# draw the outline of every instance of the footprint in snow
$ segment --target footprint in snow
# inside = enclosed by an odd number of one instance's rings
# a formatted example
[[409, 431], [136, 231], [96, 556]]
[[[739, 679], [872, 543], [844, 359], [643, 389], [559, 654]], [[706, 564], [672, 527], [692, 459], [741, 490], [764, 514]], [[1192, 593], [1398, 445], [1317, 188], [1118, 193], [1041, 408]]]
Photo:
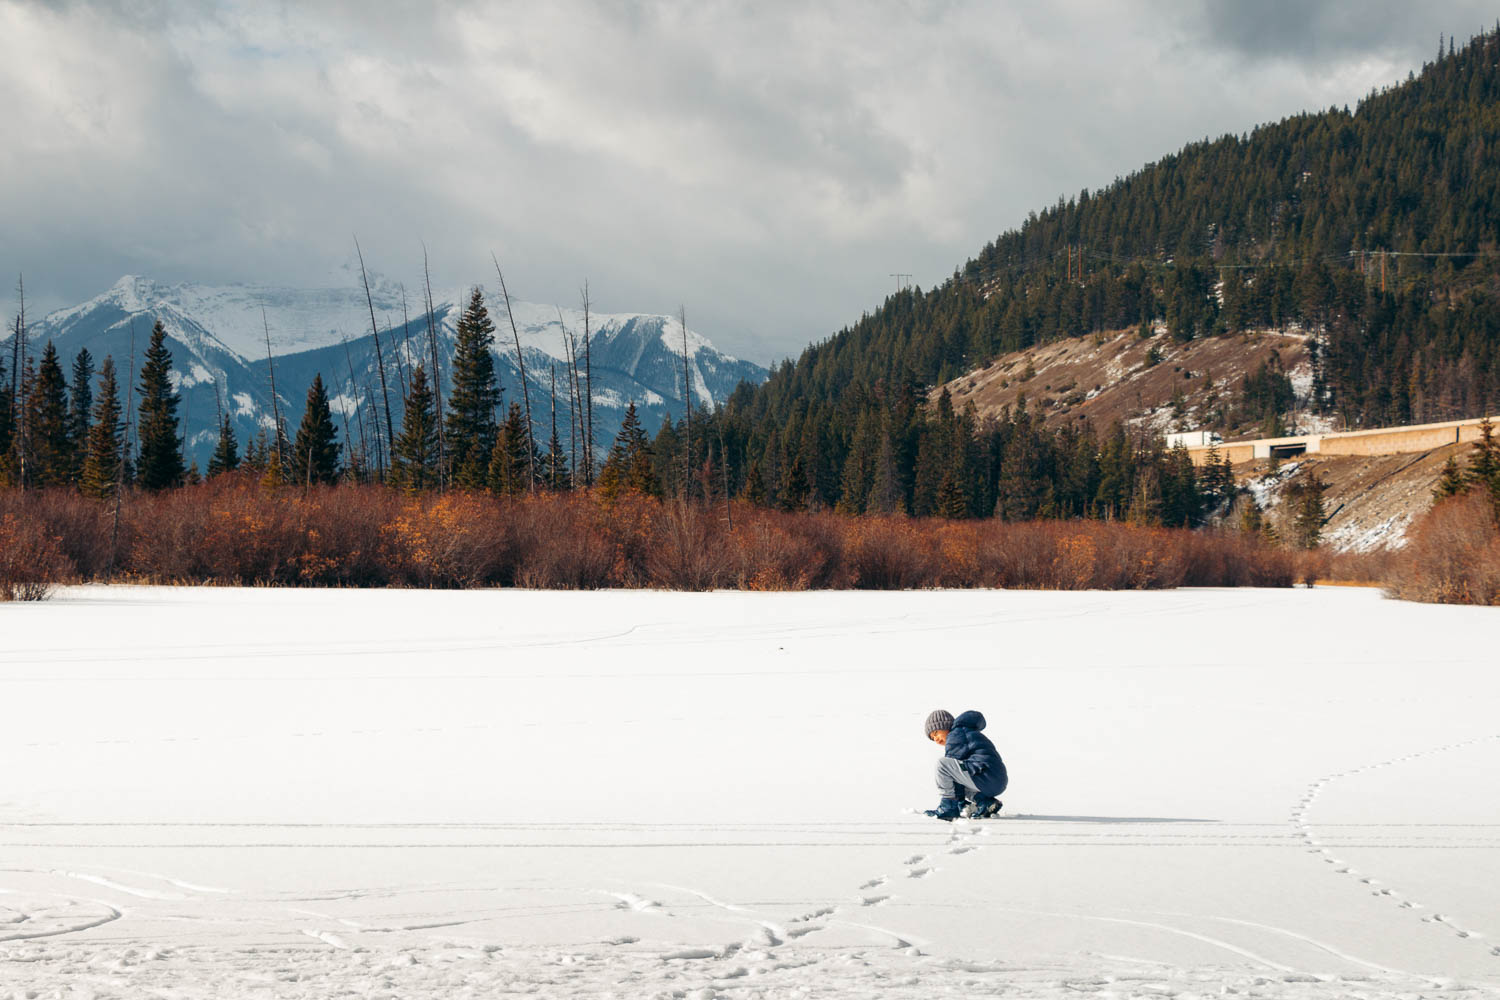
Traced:
[[913, 868], [908, 874], [908, 877], [915, 879], [923, 878], [935, 870], [930, 867]]
[[919, 864], [926, 860], [926, 856], [921, 854], [916, 854], [905, 859], [902, 863], [909, 866]]
[[867, 896], [861, 897], [861, 907], [867, 907], [877, 906], [886, 902], [890, 897], [887, 895], [876, 895], [874, 896]]
[[887, 880], [887, 876], [881, 876], [870, 880], [859, 886], [859, 890], [867, 890], [877, 888], [885, 884]]

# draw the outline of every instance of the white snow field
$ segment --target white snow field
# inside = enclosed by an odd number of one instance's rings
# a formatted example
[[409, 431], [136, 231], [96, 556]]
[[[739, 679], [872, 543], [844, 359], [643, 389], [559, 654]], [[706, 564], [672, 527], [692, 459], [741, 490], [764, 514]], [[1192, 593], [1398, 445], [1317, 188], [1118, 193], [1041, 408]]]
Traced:
[[[0, 997], [754, 997], [1131, 996], [1358, 997], [1500, 993], [1500, 611], [1393, 603], [1368, 590], [750, 594], [320, 591], [90, 587], [64, 590], [48, 604], [0, 606]], [[982, 710], [1013, 777], [1001, 820], [944, 824], [917, 813], [936, 804], [922, 719], [935, 708]]]

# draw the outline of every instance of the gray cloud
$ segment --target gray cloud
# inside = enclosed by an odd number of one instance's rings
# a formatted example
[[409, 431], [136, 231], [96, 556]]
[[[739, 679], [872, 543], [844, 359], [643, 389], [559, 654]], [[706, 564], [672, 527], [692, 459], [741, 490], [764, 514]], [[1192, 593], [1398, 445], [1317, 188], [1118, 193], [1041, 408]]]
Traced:
[[1394, 3], [1352, 18], [1336, 3], [1174, 4], [1152, 0], [985, 3], [972, 0], [791, 3], [590, 2], [417, 4], [392, 2], [39, 4], [0, 0], [0, 106], [7, 107], [7, 141], [0, 145], [0, 274], [24, 270], [33, 299], [55, 306], [82, 299], [129, 271], [174, 280], [322, 283], [340, 279], [356, 231], [375, 268], [414, 281], [425, 239], [441, 284], [487, 280], [489, 250], [499, 252], [514, 290], [528, 300], [571, 302], [587, 276], [602, 309], [671, 311], [684, 302], [692, 322], [730, 350], [761, 361], [799, 350], [876, 306], [899, 270], [930, 286], [1030, 210], [1110, 180], [1199, 136], [1241, 130], [1301, 109], [1348, 103], [1430, 59], [1439, 30], [1467, 35], [1485, 22], [1476, 5], [1457, 0], [1420, 13]]
[[[1440, 4], [1417, 4], [1404, 0], [1365, 0], [1359, 4], [1338, 0], [1256, 0], [1250, 3], [1233, 0], [1203, 0], [1191, 8], [1188, 20], [1209, 44], [1259, 59], [1298, 60], [1313, 58], [1340, 58], [1375, 53], [1412, 61], [1436, 57], [1439, 35], [1466, 37], [1495, 23], [1494, 5], [1477, 0], [1462, 0]], [[1181, 4], [1163, 5], [1162, 11], [1181, 10]]]

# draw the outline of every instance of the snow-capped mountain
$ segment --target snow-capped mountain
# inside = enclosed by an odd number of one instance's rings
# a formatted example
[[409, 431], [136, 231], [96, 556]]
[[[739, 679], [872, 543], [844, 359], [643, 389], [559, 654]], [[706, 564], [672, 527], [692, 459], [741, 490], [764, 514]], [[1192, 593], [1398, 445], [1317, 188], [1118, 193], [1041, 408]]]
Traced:
[[[112, 354], [123, 378], [139, 366], [154, 320], [162, 320], [173, 356], [190, 457], [204, 465], [217, 437], [216, 416], [222, 406], [230, 413], [242, 446], [272, 422], [269, 356], [273, 358], [277, 393], [284, 421], [294, 433], [313, 375], [322, 374], [337, 421], [357, 441], [361, 424], [371, 439], [385, 411], [370, 312], [362, 284], [312, 289], [246, 285], [168, 284], [128, 275], [102, 294], [79, 305], [55, 311], [30, 327], [27, 341], [38, 348], [51, 339], [66, 361], [86, 347], [98, 362]], [[683, 328], [675, 318], [658, 314], [594, 314], [590, 317], [596, 450], [608, 448], [628, 403], [634, 401], [643, 422], [652, 433], [665, 415], [683, 414]], [[550, 434], [551, 376], [556, 369], [559, 437], [566, 444], [570, 437], [564, 328], [583, 345], [583, 311], [512, 301], [511, 311], [522, 349], [539, 444]], [[371, 274], [371, 291], [392, 417], [399, 433], [404, 383], [418, 362], [431, 371], [431, 342], [423, 293]], [[717, 351], [707, 338], [689, 328], [686, 341], [696, 406], [704, 409], [724, 400], [741, 381], [763, 382], [767, 370]], [[505, 404], [522, 399], [513, 335], [502, 298], [485, 290], [486, 304], [495, 327], [496, 358]], [[434, 292], [433, 319], [445, 392], [450, 375], [456, 323], [469, 298], [468, 288]]]

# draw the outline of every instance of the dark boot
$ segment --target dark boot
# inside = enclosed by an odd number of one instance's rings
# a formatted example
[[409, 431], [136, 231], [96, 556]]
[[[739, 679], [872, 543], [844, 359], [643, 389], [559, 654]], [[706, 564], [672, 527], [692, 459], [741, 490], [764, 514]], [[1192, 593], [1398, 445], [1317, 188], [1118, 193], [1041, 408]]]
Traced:
[[972, 814], [972, 818], [987, 818], [997, 815], [1000, 811], [1003, 804], [1000, 800], [987, 796], [981, 795], [975, 797]]
[[938, 808], [934, 810], [926, 810], [926, 815], [949, 822], [961, 817], [963, 809], [964, 800], [945, 798], [940, 801]]

